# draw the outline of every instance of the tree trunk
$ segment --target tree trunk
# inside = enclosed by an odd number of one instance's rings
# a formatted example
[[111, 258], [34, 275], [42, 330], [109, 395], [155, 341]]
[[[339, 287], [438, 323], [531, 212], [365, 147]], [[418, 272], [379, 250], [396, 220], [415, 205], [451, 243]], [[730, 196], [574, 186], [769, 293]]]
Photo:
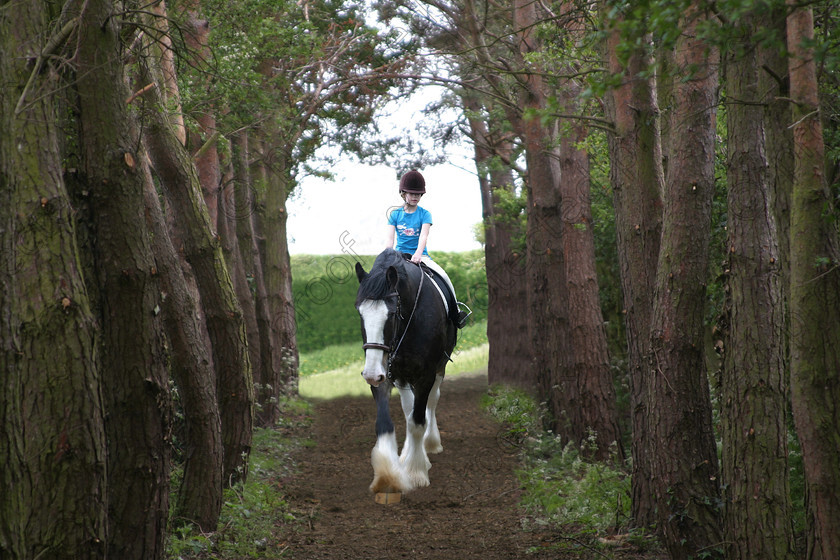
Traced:
[[237, 238], [237, 226], [238, 212], [235, 193], [235, 161], [225, 167], [229, 170], [223, 177], [222, 188], [218, 201], [219, 212], [217, 226], [226, 262], [231, 275], [235, 292], [242, 311], [248, 343], [248, 351], [254, 377], [256, 408], [255, 420], [261, 423], [266, 414], [276, 416], [273, 411], [276, 404], [269, 399], [260, 399], [264, 393], [264, 385], [258, 380], [263, 372], [262, 359], [260, 348], [261, 344], [254, 299], [250, 288], [240, 250], [240, 244]]
[[813, 15], [811, 9], [793, 6], [787, 21], [791, 97], [793, 101], [793, 124], [795, 169], [791, 204], [790, 245], [791, 386], [793, 414], [802, 449], [806, 484], [806, 502], [808, 527], [806, 559], [823, 560], [840, 558], [840, 432], [840, 316], [837, 312], [840, 307], [840, 257], [836, 227], [827, 217], [832, 201], [824, 180], [825, 156], [813, 48]]
[[84, 179], [89, 188], [91, 216], [95, 233], [94, 263], [100, 294], [100, 310], [103, 332], [102, 358], [103, 384], [107, 414], [106, 431], [109, 442], [108, 477], [120, 490], [109, 492], [109, 557], [151, 559], [164, 557], [169, 504], [171, 407], [163, 339], [163, 327], [159, 312], [161, 290], [154, 264], [150, 237], [143, 213], [143, 176], [132, 130], [136, 130], [124, 101], [129, 97], [125, 82], [121, 40], [113, 3], [107, 0], [88, 0], [81, 8], [76, 84], [79, 100], [80, 144]]
[[726, 66], [727, 115], [728, 253], [728, 328], [721, 381], [722, 482], [724, 489], [724, 529], [727, 559], [791, 559], [795, 558], [788, 479], [788, 460], [786, 411], [788, 394], [785, 376], [784, 311], [781, 268], [773, 209], [768, 181], [763, 116], [759, 85], [758, 48], [751, 39], [763, 24], [758, 14], [748, 12], [738, 20], [740, 37], [731, 41]]
[[262, 258], [258, 248], [254, 222], [256, 218], [256, 195], [254, 181], [251, 173], [249, 137], [245, 132], [234, 137], [235, 184], [236, 224], [237, 236], [244, 269], [251, 279], [258, 332], [259, 333], [260, 371], [254, 375], [259, 378], [259, 389], [257, 397], [260, 410], [258, 417], [260, 425], [267, 426], [275, 424], [279, 418], [279, 409], [276, 403], [281, 387], [269, 384], [274, 378], [274, 373], [283, 369], [282, 355], [271, 332], [272, 323], [268, 305], [268, 298], [263, 271]]
[[216, 383], [209, 340], [197, 302], [188, 289], [180, 261], [170, 239], [157, 192], [149, 175], [144, 188], [146, 218], [153, 235], [156, 263], [166, 296], [161, 304], [171, 352], [171, 370], [178, 389], [184, 414], [185, 434], [183, 477], [173, 515], [175, 524], [194, 523], [204, 532], [214, 531], [217, 527], [222, 504], [223, 489], [221, 424], [216, 393]]
[[173, 46], [170, 32], [168, 15], [165, 0], [158, 0], [147, 7], [152, 16], [146, 18], [146, 23], [156, 29], [158, 33], [155, 38], [157, 44], [151, 49], [156, 60], [152, 66], [160, 70], [158, 82], [161, 86], [161, 95], [166, 107], [172, 108], [168, 112], [169, 117], [180, 143], [186, 146], [186, 129], [184, 121], [180, 95], [177, 80], [175, 60], [175, 50]]
[[662, 226], [664, 179], [658, 123], [659, 117], [655, 85], [652, 80], [642, 77], [651, 65], [643, 47], [631, 52], [625, 65], [621, 63], [618, 50], [621, 39], [618, 29], [612, 28], [608, 37], [607, 50], [610, 73], [622, 77], [621, 84], [610, 90], [606, 98], [607, 114], [616, 132], [608, 136], [610, 159], [610, 175], [615, 213], [615, 223], [626, 328], [632, 435], [633, 472], [631, 482], [631, 508], [633, 521], [639, 527], [652, 527], [655, 522], [655, 504], [651, 487], [651, 472], [648, 460], [652, 455], [652, 444], [648, 431], [648, 370], [644, 361], [649, 354], [651, 317]]
[[671, 125], [672, 138], [666, 183], [662, 241], [657, 270], [656, 288], [652, 318], [648, 415], [648, 428], [654, 448], [650, 458], [653, 490], [657, 506], [658, 526], [671, 557], [677, 559], [689, 558], [701, 552], [716, 557], [722, 557], [719, 511], [715, 505], [719, 498], [718, 465], [711, 419], [711, 404], [702, 348], [705, 293], [711, 225], [711, 206], [714, 184], [716, 94], [718, 65], [715, 50], [696, 36], [697, 26], [705, 20], [700, 13], [686, 15], [687, 26], [677, 44], [675, 59], [681, 79], [675, 79], [674, 106]]
[[297, 374], [299, 361], [296, 340], [295, 310], [291, 284], [291, 269], [286, 227], [288, 215], [286, 209], [286, 204], [291, 178], [287, 176], [286, 163], [282, 156], [280, 161], [274, 162], [276, 171], [270, 171], [268, 175], [268, 186], [263, 217], [263, 225], [267, 250], [265, 256], [265, 274], [266, 286], [269, 298], [269, 307], [272, 317], [272, 332], [283, 358], [283, 369], [274, 373], [271, 384], [293, 394], [297, 394]]
[[[204, 105], [195, 116], [197, 131], [187, 135], [211, 224], [215, 234], [219, 224], [219, 205], [221, 182], [221, 174], [217, 142], [218, 136], [214, 108], [210, 105]], [[189, 0], [185, 6], [186, 23], [184, 37], [187, 52], [192, 53], [192, 63], [198, 68], [206, 67], [213, 56], [208, 45], [210, 26], [208, 21], [200, 17], [197, 0]], [[195, 85], [200, 88], [211, 89], [213, 85], [208, 73], [204, 75], [208, 78], [204, 82]]]
[[488, 291], [487, 334], [489, 344], [488, 383], [513, 385], [532, 392], [536, 389], [530, 369], [531, 358], [526, 315], [520, 311], [526, 307], [524, 254], [514, 248], [512, 239], [519, 226], [519, 215], [508, 216], [499, 207], [501, 201], [497, 190], [513, 191], [513, 177], [509, 166], [512, 150], [509, 140], [491, 134], [486, 123], [478, 116], [483, 108], [475, 97], [462, 96], [462, 100], [470, 126], [482, 202], [482, 212], [485, 231], [485, 264]]
[[[51, 17], [44, 2], [22, 1], [4, 5], [0, 28], [0, 74], [5, 82], [0, 89], [0, 214], [0, 371], [3, 385], [0, 412], [0, 557], [11, 560], [45, 559], [105, 559], [107, 537], [106, 442], [97, 348], [99, 333], [79, 267], [80, 257], [75, 238], [73, 210], [62, 177], [62, 162], [57, 140], [54, 70], [39, 72], [40, 65], [50, 63], [40, 57], [49, 33]], [[56, 27], [53, 39], [60, 39], [62, 32]], [[72, 23], [62, 31], [72, 31]]]
[[[526, 260], [527, 264], [526, 283], [529, 300], [529, 333], [533, 345], [534, 361], [539, 397], [547, 403], [552, 429], [565, 440], [574, 440], [573, 422], [577, 417], [574, 408], [578, 406], [576, 380], [564, 367], [564, 356], [572, 354], [569, 338], [568, 296], [564, 250], [562, 236], [561, 202], [558, 181], [559, 169], [551, 151], [552, 133], [543, 126], [537, 113], [545, 107], [545, 86], [539, 72], [527, 73], [521, 93], [520, 107], [525, 118], [518, 118], [513, 125], [522, 140], [526, 154], [528, 197], [526, 237], [527, 241]], [[520, 62], [524, 68], [527, 55], [540, 49], [534, 28], [537, 20], [535, 4], [526, 0], [514, 0], [514, 28], [517, 34]]]
[[185, 258], [192, 268], [198, 284], [212, 346], [217, 378], [217, 394], [222, 425], [222, 437], [224, 449], [223, 470], [224, 482], [231, 484], [246, 477], [253, 425], [254, 389], [243, 317], [224, 258], [218, 237], [213, 235], [208, 212], [201, 194], [196, 171], [189, 155], [179, 141], [163, 112], [156, 91], [149, 93], [153, 109], [147, 112], [148, 124], [144, 136], [156, 172], [182, 228]]
[[[612, 455], [623, 464], [625, 455], [622, 443], [602, 310], [600, 304], [598, 280], [595, 264], [595, 247], [590, 196], [589, 154], [577, 146], [586, 139], [587, 129], [578, 122], [570, 122], [568, 134], [564, 134], [560, 142], [560, 193], [562, 208], [562, 239], [568, 295], [569, 343], [572, 351], [567, 357], [566, 373], [577, 380], [576, 394], [577, 404], [568, 410], [574, 414], [571, 423], [571, 436], [576, 443], [586, 442], [586, 448], [596, 460], [609, 460]], [[569, 80], [559, 88], [558, 95], [565, 107], [563, 112], [574, 115], [578, 112], [576, 100], [581, 87]]]
[[[788, 299], [790, 266], [789, 235], [790, 219], [790, 199], [792, 188], [794, 168], [793, 153], [793, 137], [791, 127], [791, 110], [788, 74], [788, 59], [782, 51], [782, 47], [775, 48], [771, 47], [759, 49], [759, 65], [762, 70], [759, 74], [759, 91], [763, 93], [765, 133], [767, 150], [767, 178], [776, 226], [779, 252], [778, 259], [781, 267], [784, 307], [788, 310]], [[786, 35], [785, 30], [786, 8], [780, 5], [770, 13], [766, 26], [773, 27], [783, 39]], [[786, 366], [789, 367], [789, 353], [786, 349]], [[789, 316], [784, 323], [790, 324]]]

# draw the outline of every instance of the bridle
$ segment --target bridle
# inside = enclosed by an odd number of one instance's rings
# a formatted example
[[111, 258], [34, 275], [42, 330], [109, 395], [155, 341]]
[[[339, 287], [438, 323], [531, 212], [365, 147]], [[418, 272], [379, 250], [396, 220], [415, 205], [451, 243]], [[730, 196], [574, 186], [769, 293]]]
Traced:
[[[413, 307], [403, 330], [402, 334], [398, 341], [395, 335], [390, 345], [382, 343], [363, 343], [363, 350], [374, 349], [382, 350], [388, 354], [388, 364], [387, 375], [389, 380], [393, 380], [391, 369], [391, 365], [407, 333], [418, 305], [419, 299], [423, 286], [424, 279], [426, 275], [425, 271], [420, 266], [420, 281], [415, 298]], [[396, 292], [397, 298], [397, 304], [396, 315], [402, 318], [401, 307], [401, 299], [398, 292]]]

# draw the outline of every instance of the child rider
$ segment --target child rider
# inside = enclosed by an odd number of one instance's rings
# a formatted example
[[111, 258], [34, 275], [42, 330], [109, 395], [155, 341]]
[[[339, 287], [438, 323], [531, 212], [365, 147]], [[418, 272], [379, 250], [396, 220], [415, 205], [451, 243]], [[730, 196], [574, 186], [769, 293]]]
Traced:
[[[432, 260], [427, 251], [427, 242], [432, 220], [431, 213], [419, 205], [420, 198], [425, 194], [425, 180], [422, 174], [414, 169], [404, 174], [400, 180], [399, 187], [400, 194], [404, 201], [404, 205], [390, 212], [388, 223], [388, 247], [411, 255], [411, 262], [418, 264], [422, 262], [441, 276], [448, 285], [454, 298], [455, 291], [451, 281], [443, 268]], [[463, 311], [458, 308], [455, 322], [458, 328], [463, 328], [470, 313]]]

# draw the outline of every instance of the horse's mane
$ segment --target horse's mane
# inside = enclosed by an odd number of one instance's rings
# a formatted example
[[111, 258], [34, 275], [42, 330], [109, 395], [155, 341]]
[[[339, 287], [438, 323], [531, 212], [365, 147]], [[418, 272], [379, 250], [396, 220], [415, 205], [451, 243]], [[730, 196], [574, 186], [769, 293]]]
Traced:
[[405, 259], [402, 254], [392, 249], [386, 249], [377, 256], [371, 269], [367, 276], [361, 281], [357, 295], [356, 305], [367, 299], [377, 300], [385, 298], [390, 292], [390, 287], [386, 277], [386, 273], [389, 267], [394, 266], [397, 270], [398, 274], [403, 275]]

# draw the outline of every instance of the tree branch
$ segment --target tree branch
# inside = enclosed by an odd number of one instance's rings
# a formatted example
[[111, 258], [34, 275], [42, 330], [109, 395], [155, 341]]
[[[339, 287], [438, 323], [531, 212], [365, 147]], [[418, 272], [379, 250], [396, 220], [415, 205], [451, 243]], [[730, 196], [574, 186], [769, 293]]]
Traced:
[[68, 38], [73, 30], [78, 25], [78, 17], [73, 17], [54, 35], [49, 39], [36, 60], [35, 65], [30, 76], [16, 105], [14, 114], [17, 116], [22, 112], [26, 97], [37, 76], [42, 70], [45, 59], [52, 55]]

